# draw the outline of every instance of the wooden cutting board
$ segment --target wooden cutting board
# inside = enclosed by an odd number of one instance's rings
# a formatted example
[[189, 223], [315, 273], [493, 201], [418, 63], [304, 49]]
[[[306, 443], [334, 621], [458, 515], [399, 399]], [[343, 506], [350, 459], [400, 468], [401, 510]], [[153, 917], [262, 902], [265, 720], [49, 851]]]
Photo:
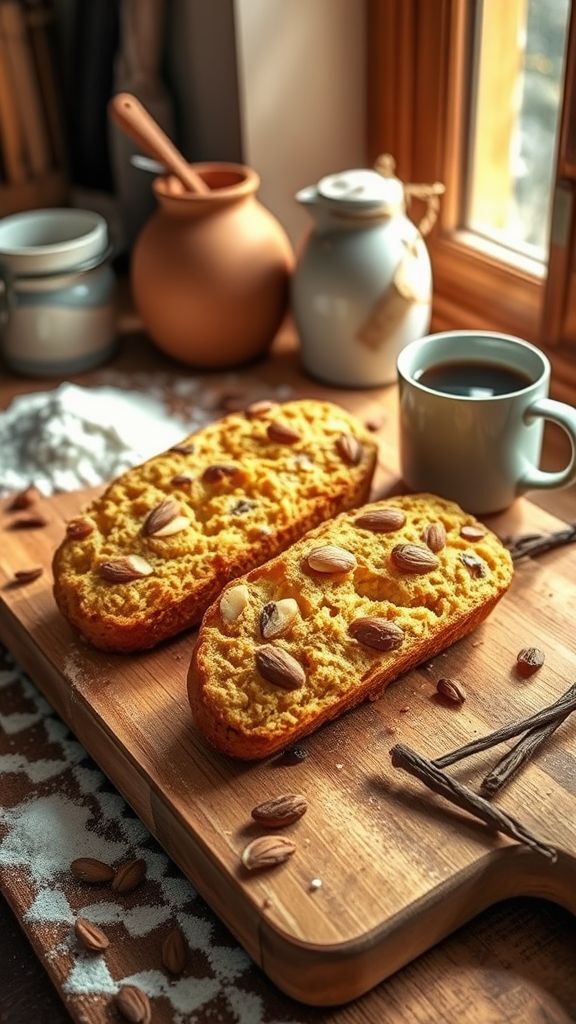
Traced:
[[[306, 740], [307, 759], [294, 767], [271, 761], [249, 766], [211, 752], [193, 728], [184, 686], [195, 634], [189, 634], [141, 656], [106, 655], [86, 647], [60, 616], [52, 598], [50, 566], [53, 550], [64, 534], [64, 522], [88, 500], [89, 491], [43, 500], [37, 508], [49, 521], [45, 527], [25, 530], [10, 528], [16, 515], [0, 508], [0, 637], [143, 821], [270, 978], [289, 995], [308, 1003], [329, 1005], [355, 998], [425, 950], [487, 905], [506, 897], [525, 894], [555, 899], [576, 913], [576, 717], [565, 722], [532, 764], [498, 797], [496, 802], [561, 851], [556, 865], [500, 836], [426, 791], [420, 784], [390, 767], [389, 750], [395, 742], [404, 742], [431, 758], [552, 702], [575, 680], [576, 544], [519, 565], [511, 590], [481, 628], [435, 659], [392, 684], [382, 699], [351, 712]], [[310, 802], [307, 814], [286, 831], [297, 843], [297, 852], [285, 865], [250, 875], [240, 864], [241, 849], [260, 832], [249, 817], [253, 805], [283, 792], [302, 792]], [[522, 502], [490, 524], [501, 533], [558, 530], [559, 521], [527, 502]], [[448, 770], [460, 780], [475, 786], [502, 752], [492, 749]], [[545, 666], [529, 680], [521, 680], [513, 671], [518, 650], [535, 645], [546, 651]], [[461, 679], [469, 696], [462, 707], [446, 706], [435, 697], [435, 682], [442, 675]], [[46, 570], [39, 579], [18, 587], [12, 583], [15, 571], [38, 565]]]

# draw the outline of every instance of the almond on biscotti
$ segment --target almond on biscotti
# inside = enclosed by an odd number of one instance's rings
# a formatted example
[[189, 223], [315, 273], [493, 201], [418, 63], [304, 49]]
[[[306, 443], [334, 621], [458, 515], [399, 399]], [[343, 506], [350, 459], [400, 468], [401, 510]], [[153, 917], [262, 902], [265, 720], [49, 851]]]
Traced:
[[398, 545], [391, 551], [391, 558], [397, 569], [404, 573], [417, 575], [427, 573], [437, 568], [439, 563], [438, 558], [429, 548], [409, 543]]

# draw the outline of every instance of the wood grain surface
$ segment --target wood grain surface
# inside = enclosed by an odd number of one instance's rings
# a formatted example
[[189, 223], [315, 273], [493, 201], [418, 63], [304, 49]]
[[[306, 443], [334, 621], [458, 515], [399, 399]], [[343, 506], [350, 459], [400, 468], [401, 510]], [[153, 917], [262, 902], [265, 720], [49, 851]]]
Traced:
[[[194, 637], [190, 634], [139, 657], [103, 655], [84, 646], [58, 614], [51, 595], [50, 560], [68, 519], [88, 497], [79, 493], [45, 500], [37, 507], [49, 521], [43, 529], [10, 529], [13, 515], [2, 513], [0, 636], [145, 823], [264, 970], [288, 994], [313, 1004], [337, 1003], [360, 995], [491, 903], [520, 894], [546, 896], [575, 911], [576, 782], [573, 721], [562, 726], [552, 743], [497, 801], [561, 851], [556, 866], [496, 835], [464, 814], [446, 806], [390, 767], [389, 748], [400, 740], [432, 757], [552, 701], [574, 681], [572, 638], [576, 602], [571, 583], [576, 569], [576, 549], [565, 549], [519, 567], [510, 592], [482, 628], [434, 660], [394, 683], [380, 701], [365, 705], [307, 739], [308, 759], [296, 768], [269, 763], [247, 766], [212, 753], [193, 729], [184, 687]], [[306, 817], [289, 829], [299, 848], [291, 861], [274, 871], [251, 876], [240, 867], [240, 850], [256, 833], [249, 811], [256, 803], [285, 790], [305, 792], [311, 806]], [[518, 502], [508, 515], [492, 523], [500, 532], [555, 529], [557, 520], [526, 502]], [[545, 666], [528, 681], [519, 680], [513, 668], [519, 648], [539, 645], [548, 654]], [[462, 708], [446, 707], [433, 696], [439, 674], [462, 679], [469, 695]], [[496, 756], [490, 751], [452, 769], [456, 778], [476, 785]], [[13, 586], [15, 571], [43, 564], [44, 576], [27, 585]], [[311, 878], [322, 878], [322, 889], [310, 892]]]

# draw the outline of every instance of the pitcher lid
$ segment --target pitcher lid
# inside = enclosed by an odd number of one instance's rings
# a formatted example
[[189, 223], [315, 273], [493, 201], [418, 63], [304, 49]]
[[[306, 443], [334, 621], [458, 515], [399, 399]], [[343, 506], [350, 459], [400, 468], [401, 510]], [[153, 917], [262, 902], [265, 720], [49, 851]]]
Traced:
[[349, 208], [358, 210], [383, 209], [393, 213], [404, 206], [404, 192], [402, 182], [394, 176], [384, 176], [376, 171], [365, 169], [352, 169], [323, 177], [318, 183], [317, 192], [319, 197], [339, 206], [344, 205]]

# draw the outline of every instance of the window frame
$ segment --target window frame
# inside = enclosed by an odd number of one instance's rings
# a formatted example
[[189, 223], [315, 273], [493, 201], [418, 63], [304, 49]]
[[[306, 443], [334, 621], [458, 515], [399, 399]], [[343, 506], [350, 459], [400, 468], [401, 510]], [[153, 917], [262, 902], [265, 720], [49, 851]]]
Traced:
[[443, 182], [446, 186], [437, 223], [427, 240], [433, 265], [434, 289], [432, 331], [466, 328], [492, 330], [518, 335], [546, 349], [558, 375], [573, 397], [576, 392], [576, 337], [565, 336], [569, 274], [576, 275], [575, 157], [576, 131], [571, 115], [576, 109], [576, 4], [572, 3], [566, 63], [564, 108], [561, 113], [558, 167], [553, 207], [548, 275], [536, 274], [530, 266], [513, 266], [495, 255], [496, 247], [471, 245], [472, 236], [461, 228], [465, 194], [467, 132], [464, 126], [470, 96], [473, 34], [480, 4], [474, 0], [367, 0], [367, 129], [368, 157], [372, 163], [381, 152], [389, 152], [395, 157], [398, 176], [405, 182]]

